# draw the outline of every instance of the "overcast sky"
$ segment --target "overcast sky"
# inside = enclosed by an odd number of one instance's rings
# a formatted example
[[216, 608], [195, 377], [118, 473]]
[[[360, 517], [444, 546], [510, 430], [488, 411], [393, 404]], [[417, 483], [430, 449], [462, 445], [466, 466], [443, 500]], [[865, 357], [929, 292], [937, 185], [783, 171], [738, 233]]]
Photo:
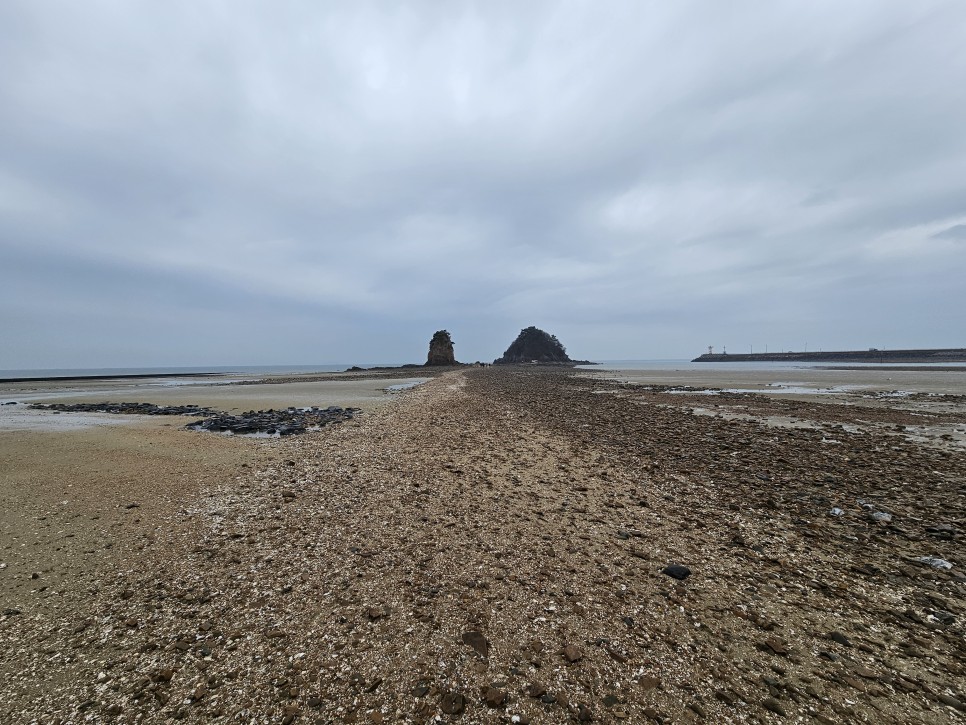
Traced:
[[459, 360], [494, 359], [531, 323], [556, 334], [573, 356], [609, 359], [693, 357], [712, 344], [727, 351], [966, 345], [966, 1], [522, 2], [124, 2], [4, 0], [0, 16], [0, 368], [422, 362], [434, 330], [450, 330]]

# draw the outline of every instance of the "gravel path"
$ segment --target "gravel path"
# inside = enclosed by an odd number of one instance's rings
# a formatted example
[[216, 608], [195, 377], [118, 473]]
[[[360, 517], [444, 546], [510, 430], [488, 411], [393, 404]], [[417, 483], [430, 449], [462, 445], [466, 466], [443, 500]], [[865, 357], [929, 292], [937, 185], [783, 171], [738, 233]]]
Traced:
[[[233, 476], [200, 481], [177, 508], [162, 509], [150, 523], [151, 536], [134, 527], [94, 572], [100, 583], [40, 613], [23, 593], [0, 619], [0, 720], [12, 722], [419, 722], [796, 722], [961, 723], [966, 685], [962, 532], [966, 526], [966, 463], [962, 452], [911, 440], [875, 420], [842, 427], [846, 406], [804, 406], [796, 415], [812, 417], [810, 428], [771, 427], [759, 420], [693, 414], [688, 398], [550, 371], [488, 368], [449, 372], [368, 416], [300, 438], [250, 442], [258, 456]], [[916, 561], [927, 555], [953, 564], [947, 571]]]

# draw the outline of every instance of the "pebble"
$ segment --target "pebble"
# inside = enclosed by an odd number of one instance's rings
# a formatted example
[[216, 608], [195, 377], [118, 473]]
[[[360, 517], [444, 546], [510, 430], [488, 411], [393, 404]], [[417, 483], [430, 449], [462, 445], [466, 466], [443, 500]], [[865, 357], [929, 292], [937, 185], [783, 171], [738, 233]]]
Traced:
[[474, 630], [463, 632], [462, 638], [462, 642], [470, 646], [483, 658], [487, 658], [489, 653], [490, 643], [482, 632]]
[[487, 705], [491, 707], [498, 707], [503, 705], [506, 701], [507, 697], [507, 693], [503, 690], [491, 687], [487, 689], [484, 699]]
[[779, 640], [775, 638], [769, 638], [764, 641], [763, 645], [772, 651], [775, 655], [788, 656], [788, 651], [784, 644]]
[[687, 566], [676, 564], [672, 564], [665, 567], [661, 572], [666, 575], [679, 580], [683, 580], [690, 576], [692, 572]]
[[938, 693], [936, 696], [939, 701], [948, 706], [961, 711], [966, 712], [966, 705], [958, 699], [943, 693]]
[[852, 647], [851, 641], [842, 633], [838, 631], [833, 631], [828, 634], [828, 638], [844, 646], [848, 647]]
[[574, 645], [566, 645], [563, 650], [563, 654], [569, 663], [575, 663], [581, 660], [583, 656], [582, 652]]
[[464, 709], [465, 705], [465, 699], [463, 695], [458, 693], [446, 693], [441, 697], [440, 708], [443, 713], [450, 715], [460, 714]]
[[707, 713], [705, 709], [701, 703], [695, 702], [691, 702], [688, 706], [692, 711], [702, 718], [707, 717]]
[[953, 568], [953, 564], [950, 562], [942, 558], [929, 556], [922, 556], [915, 560], [918, 562], [937, 569], [948, 570]]
[[764, 708], [780, 716], [788, 716], [781, 702], [773, 697], [767, 697], [761, 703]]

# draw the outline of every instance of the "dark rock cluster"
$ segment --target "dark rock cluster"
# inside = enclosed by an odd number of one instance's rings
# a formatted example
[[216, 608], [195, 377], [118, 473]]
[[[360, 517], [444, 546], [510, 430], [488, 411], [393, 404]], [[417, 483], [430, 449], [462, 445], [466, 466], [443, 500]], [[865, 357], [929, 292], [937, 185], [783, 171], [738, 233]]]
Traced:
[[32, 408], [57, 412], [103, 413], [118, 414], [201, 416], [205, 417], [187, 425], [186, 429], [216, 432], [230, 432], [236, 434], [294, 435], [316, 430], [329, 424], [351, 419], [361, 409], [332, 406], [325, 408], [318, 407], [252, 411], [235, 415], [196, 405], [163, 406], [147, 403], [119, 403], [102, 402], [98, 403], [80, 403], [32, 404]]
[[175, 415], [196, 416], [215, 415], [216, 411], [196, 405], [163, 406], [147, 403], [119, 402], [100, 402], [96, 403], [72, 403], [32, 404], [30, 408], [61, 412], [101, 413], [120, 414], [157, 415]]
[[361, 409], [332, 406], [324, 408], [314, 407], [308, 408], [299, 408], [291, 407], [281, 410], [250, 411], [239, 415], [216, 413], [211, 417], [188, 424], [186, 429], [215, 432], [229, 432], [235, 434], [261, 434], [285, 436], [305, 433], [328, 425], [351, 419]]

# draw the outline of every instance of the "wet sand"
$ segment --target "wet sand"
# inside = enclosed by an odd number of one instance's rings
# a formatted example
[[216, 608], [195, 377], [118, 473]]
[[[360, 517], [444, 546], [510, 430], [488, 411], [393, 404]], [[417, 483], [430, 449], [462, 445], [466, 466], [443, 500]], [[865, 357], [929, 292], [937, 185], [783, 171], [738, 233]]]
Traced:
[[[367, 410], [376, 408], [385, 402], [386, 389], [396, 384], [425, 381], [428, 377], [409, 374], [404, 377], [389, 379], [370, 379], [347, 375], [341, 378], [333, 375], [326, 376], [322, 379], [306, 381], [300, 376], [292, 376], [291, 382], [259, 384], [252, 380], [245, 380], [245, 384], [234, 384], [236, 380], [220, 376], [211, 379], [185, 378], [181, 379], [72, 381], [64, 382], [0, 383], [0, 402], [15, 401], [30, 403], [95, 402], [142, 402], [164, 405], [195, 404], [234, 413], [250, 410], [293, 406], [302, 407], [321, 404], [357, 407]], [[0, 426], [4, 410], [0, 405]]]
[[[359, 419], [306, 436], [271, 440], [228, 438], [188, 432], [166, 419], [78, 431], [0, 433], [4, 514], [0, 553], [0, 678], [0, 720], [152, 722], [532, 722], [694, 722], [953, 723], [966, 711], [964, 553], [966, 459], [954, 438], [918, 435], [919, 428], [966, 428], [963, 400], [955, 393], [906, 399], [852, 391], [846, 399], [670, 390], [700, 380], [665, 375], [638, 385], [551, 370], [491, 368], [453, 371], [400, 395], [384, 395]], [[751, 387], [750, 379], [730, 377], [706, 385]], [[672, 563], [692, 572], [684, 581], [662, 573]], [[782, 415], [808, 427], [769, 425]], [[923, 556], [945, 561], [949, 570], [921, 563]]]
[[812, 367], [762, 370], [684, 369], [669, 368], [660, 370], [583, 370], [579, 373], [596, 378], [621, 380], [638, 384], [683, 385], [699, 387], [761, 389], [766, 392], [768, 387], [783, 384], [798, 385], [815, 389], [844, 387], [875, 391], [897, 391], [966, 395], [966, 369], [918, 370], [914, 371], [883, 368], [827, 369]]

